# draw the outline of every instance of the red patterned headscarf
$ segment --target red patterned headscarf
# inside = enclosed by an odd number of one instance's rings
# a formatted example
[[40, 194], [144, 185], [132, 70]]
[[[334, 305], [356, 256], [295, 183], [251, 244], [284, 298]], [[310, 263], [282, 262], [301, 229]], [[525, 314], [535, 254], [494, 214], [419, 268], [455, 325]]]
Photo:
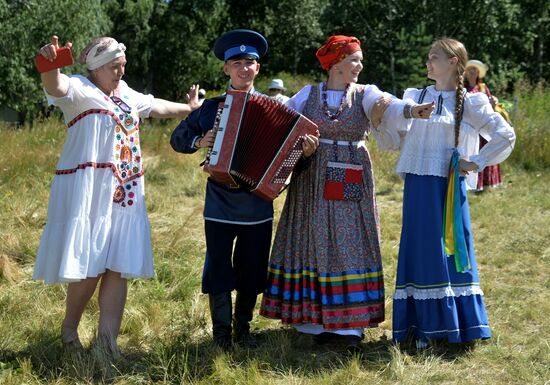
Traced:
[[352, 37], [341, 35], [335, 35], [328, 38], [326, 42], [316, 51], [316, 56], [320, 62], [321, 66], [324, 70], [329, 71], [332, 66], [338, 63], [348, 56], [356, 52], [361, 50], [360, 42], [356, 37]]

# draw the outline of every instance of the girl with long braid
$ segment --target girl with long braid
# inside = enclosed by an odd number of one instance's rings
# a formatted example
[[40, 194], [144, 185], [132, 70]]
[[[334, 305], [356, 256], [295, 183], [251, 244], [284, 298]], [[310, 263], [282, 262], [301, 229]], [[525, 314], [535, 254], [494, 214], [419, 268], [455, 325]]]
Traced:
[[[445, 38], [432, 43], [426, 64], [428, 78], [435, 80], [435, 84], [424, 89], [406, 89], [403, 99], [412, 103], [435, 102], [434, 114], [427, 120], [386, 119], [374, 132], [380, 146], [387, 149], [401, 149], [396, 171], [404, 178], [403, 220], [393, 307], [393, 340], [402, 343], [408, 336], [415, 337], [417, 348], [426, 348], [430, 340], [441, 339], [456, 343], [489, 338], [491, 334], [478, 275], [465, 184], [470, 183], [475, 187], [475, 172], [503, 161], [510, 155], [515, 143], [515, 130], [492, 108], [485, 94], [466, 94], [463, 83], [464, 70], [468, 60], [466, 48], [459, 41]], [[481, 133], [489, 142], [478, 152], [477, 137]], [[410, 112], [406, 106], [402, 112], [406, 115]], [[390, 100], [378, 102], [389, 104]]]

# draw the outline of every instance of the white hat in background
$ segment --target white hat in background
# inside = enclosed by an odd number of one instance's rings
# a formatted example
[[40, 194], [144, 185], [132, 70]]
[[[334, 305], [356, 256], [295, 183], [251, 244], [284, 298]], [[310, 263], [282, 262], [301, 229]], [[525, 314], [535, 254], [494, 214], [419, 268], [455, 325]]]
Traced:
[[488, 70], [488, 66], [482, 62], [478, 60], [469, 60], [466, 64], [466, 68], [469, 67], [474, 67], [478, 69], [479, 73], [479, 79], [484, 78]]
[[279, 79], [273, 79], [271, 83], [268, 88], [269, 89], [278, 89], [284, 91], [287, 89], [284, 87], [283, 80]]

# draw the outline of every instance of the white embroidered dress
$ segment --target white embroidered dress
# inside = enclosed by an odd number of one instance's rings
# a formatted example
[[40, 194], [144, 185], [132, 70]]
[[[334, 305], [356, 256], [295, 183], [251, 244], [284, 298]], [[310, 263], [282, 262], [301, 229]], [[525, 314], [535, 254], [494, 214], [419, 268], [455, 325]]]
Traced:
[[49, 103], [61, 108], [68, 128], [66, 141], [58, 163], [51, 189], [47, 222], [38, 251], [33, 278], [43, 280], [47, 283], [74, 282], [90, 277], [96, 277], [108, 269], [122, 274], [124, 278], [150, 277], [154, 274], [149, 222], [147, 216], [144, 195], [144, 181], [139, 136], [139, 118], [149, 116], [154, 97], [133, 91], [122, 80], [116, 92], [116, 103], [86, 78], [81, 76], [70, 76], [67, 96], [57, 98], [47, 95]]

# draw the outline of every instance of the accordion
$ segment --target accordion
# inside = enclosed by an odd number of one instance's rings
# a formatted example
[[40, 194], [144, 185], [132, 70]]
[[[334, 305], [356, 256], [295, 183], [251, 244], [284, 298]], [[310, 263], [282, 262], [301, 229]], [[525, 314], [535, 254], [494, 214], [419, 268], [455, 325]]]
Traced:
[[302, 141], [305, 134], [317, 135], [317, 125], [302, 115], [269, 97], [261, 95], [255, 95], [244, 91], [228, 90], [224, 101], [220, 103], [214, 125], [215, 140], [212, 148], [208, 151], [204, 165], [204, 171], [208, 172], [214, 181], [232, 187], [242, 187], [268, 201], [274, 200], [283, 189], [287, 180], [302, 155]]

